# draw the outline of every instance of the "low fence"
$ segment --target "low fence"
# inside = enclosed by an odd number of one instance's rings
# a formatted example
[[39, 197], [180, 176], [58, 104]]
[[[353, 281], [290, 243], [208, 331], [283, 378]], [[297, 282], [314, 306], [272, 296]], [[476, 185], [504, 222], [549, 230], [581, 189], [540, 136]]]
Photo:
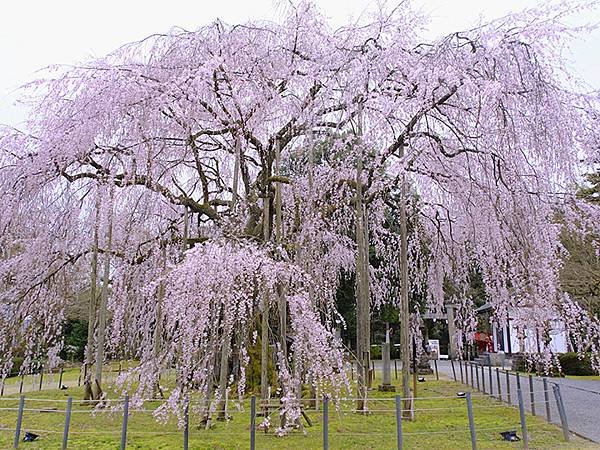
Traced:
[[43, 371], [33, 374], [22, 375], [14, 374], [10, 376], [13, 377], [13, 383], [8, 383], [5, 381], [0, 382], [0, 396], [4, 396], [6, 388], [14, 388], [20, 394], [24, 391], [40, 391], [43, 389], [53, 388], [60, 389], [63, 385], [63, 379], [64, 369], [61, 368], [54, 371], [45, 372]]
[[[401, 370], [401, 362], [397, 359], [391, 359], [390, 362], [390, 378], [393, 371], [394, 377], [397, 381], [399, 377], [398, 375]], [[357, 375], [358, 371], [358, 363], [349, 360], [348, 365], [349, 363], [351, 381], [354, 381]], [[439, 380], [438, 361], [437, 359], [432, 359], [434, 366], [433, 373], [435, 374], [436, 380]], [[376, 372], [376, 366], [375, 361], [383, 361], [381, 360], [371, 360], [371, 364], [370, 373], [373, 374]]]
[[[41, 391], [47, 389], [58, 389], [79, 386], [83, 383], [82, 376], [82, 371], [75, 368], [56, 368], [51, 370], [42, 370], [34, 373], [24, 374], [10, 374], [7, 378], [0, 382], [0, 397], [13, 394], [21, 394], [25, 392]], [[107, 382], [112, 385], [123, 370], [127, 370], [127, 367], [123, 368], [120, 363], [117, 367], [107, 367], [103, 372]]]
[[[278, 438], [287, 448], [348, 448], [359, 445], [371, 448], [468, 448], [486, 447], [492, 442], [504, 439], [501, 434], [510, 435], [517, 431], [525, 449], [531, 444], [543, 448], [549, 448], [560, 442], [560, 434], [556, 428], [526, 414], [524, 398], [527, 393], [520, 389], [511, 392], [511, 399], [518, 408], [508, 408], [488, 392], [447, 393], [442, 390], [442, 384], [433, 383], [428, 393], [434, 393], [439, 389], [442, 394], [409, 399], [411, 409], [407, 409], [402, 397], [368, 397], [368, 413], [356, 409], [359, 399], [354, 398], [302, 400], [304, 414], [298, 428], [285, 437], [279, 437], [277, 422], [281, 412], [281, 405], [277, 398], [263, 404], [254, 397], [243, 402], [231, 402], [224, 413], [231, 419], [225, 422], [212, 421], [214, 426], [190, 427], [190, 415], [196, 420], [198, 411], [190, 411], [187, 407], [181, 424], [172, 419], [163, 424], [155, 422], [154, 411], [164, 400], [148, 399], [142, 407], [132, 408], [128, 397], [109, 400], [106, 408], [92, 408], [90, 402], [81, 402], [70, 397], [63, 399], [28, 398], [24, 396], [0, 398], [0, 423], [6, 423], [8, 416], [13, 418], [15, 427], [0, 426], [0, 433], [6, 433], [4, 444], [8, 443], [8, 434], [14, 449], [18, 448], [24, 433], [36, 433], [56, 446], [80, 448], [94, 443], [88, 439], [99, 439], [126, 448], [127, 444], [149, 439], [157, 446], [161, 438], [172, 447], [179, 446], [187, 450], [191, 442], [204, 448], [218, 443], [225, 448], [261, 448], [276, 445], [271, 441]], [[269, 412], [270, 421], [265, 420], [264, 410]], [[405, 419], [414, 413], [416, 421]], [[219, 412], [212, 410], [212, 416], [216, 419]], [[46, 423], [42, 428], [42, 416]], [[567, 432], [563, 439], [570, 438]]]
[[[453, 379], [469, 386], [473, 389], [495, 398], [510, 405], [523, 403], [523, 407], [527, 406], [533, 416], [544, 414], [548, 423], [553, 423], [553, 417], [552, 410], [556, 412], [566, 441], [570, 440], [568, 420], [562, 397], [560, 385], [551, 381], [546, 377], [536, 377], [532, 374], [525, 375], [496, 367], [487, 366], [468, 361], [455, 361], [451, 360]], [[522, 396], [526, 396], [529, 401], [523, 402]], [[553, 409], [552, 398], [555, 403]]]

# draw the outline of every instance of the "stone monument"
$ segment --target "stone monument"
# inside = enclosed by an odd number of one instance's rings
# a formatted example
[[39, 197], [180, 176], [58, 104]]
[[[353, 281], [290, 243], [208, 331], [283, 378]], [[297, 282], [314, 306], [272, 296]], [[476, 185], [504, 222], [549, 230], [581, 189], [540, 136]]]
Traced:
[[383, 376], [383, 383], [377, 387], [379, 391], [387, 391], [385, 392], [396, 391], [395, 386], [391, 384], [391, 372], [390, 343], [390, 332], [389, 325], [390, 324], [386, 323], [386, 334], [385, 341], [382, 345], [382, 354]]

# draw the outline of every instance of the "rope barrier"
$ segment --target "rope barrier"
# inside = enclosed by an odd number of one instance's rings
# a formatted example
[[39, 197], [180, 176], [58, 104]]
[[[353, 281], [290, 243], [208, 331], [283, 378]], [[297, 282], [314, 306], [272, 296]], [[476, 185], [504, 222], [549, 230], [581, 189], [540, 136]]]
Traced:
[[[67, 411], [65, 410], [57, 410], [43, 409], [27, 408], [23, 408], [23, 411], [32, 412], [54, 413], [64, 413]], [[0, 408], [0, 411], [17, 411], [20, 409], [18, 408]]]

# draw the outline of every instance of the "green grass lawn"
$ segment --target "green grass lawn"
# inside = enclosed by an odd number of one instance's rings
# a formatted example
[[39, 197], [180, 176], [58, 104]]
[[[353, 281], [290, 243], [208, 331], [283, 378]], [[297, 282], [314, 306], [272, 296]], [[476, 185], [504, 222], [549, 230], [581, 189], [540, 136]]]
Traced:
[[590, 375], [578, 376], [572, 375], [568, 375], [564, 377], [568, 379], [581, 380], [585, 380], [600, 381], [600, 376], [596, 375]]
[[[600, 376], [598, 375], [564, 375], [563, 378], [568, 379], [579, 380], [583, 380], [600, 381]], [[524, 378], [528, 378], [530, 374], [532, 374], [531, 372], [517, 372]], [[539, 375], [533, 374], [535, 376]], [[511, 373], [514, 374], [514, 372]], [[552, 377], [549, 378], [552, 379]]]
[[[73, 385], [79, 380], [80, 372], [80, 367], [68, 367], [63, 370], [62, 383], [68, 385]], [[48, 387], [55, 386], [58, 388], [58, 383], [60, 379], [59, 369], [54, 369], [52, 373], [43, 372], [43, 388], [48, 390]], [[34, 375], [25, 375], [23, 380], [24, 390], [29, 391], [38, 389], [39, 385], [39, 374]], [[119, 362], [110, 362], [105, 369], [104, 376], [112, 380], [118, 374], [119, 366]], [[12, 388], [11, 392], [18, 387], [21, 381], [21, 376], [14, 376], [5, 379], [5, 390]], [[120, 364], [124, 371], [129, 366], [133, 366], [135, 362], [124, 362]]]
[[[43, 449], [60, 449], [64, 419], [65, 400], [69, 394], [74, 397], [69, 449], [119, 449], [122, 415], [117, 412], [91, 412], [89, 407], [83, 406], [76, 400], [82, 398], [82, 388], [70, 388], [66, 391], [54, 390], [27, 393], [26, 409], [46, 409], [47, 412], [25, 410], [22, 430], [34, 431], [41, 436], [37, 442], [20, 444], [20, 448]], [[470, 448], [466, 401], [456, 396], [456, 392], [467, 389], [458, 383], [429, 377], [425, 383], [419, 383], [418, 398], [424, 397], [416, 401], [416, 422], [403, 421], [404, 449], [461, 449]], [[366, 416], [354, 413], [352, 409], [356, 404], [352, 401], [343, 401], [338, 409], [330, 404], [329, 444], [331, 449], [391, 449], [396, 447], [396, 430], [393, 395], [376, 391], [371, 392], [370, 414]], [[479, 448], [485, 449], [522, 448], [521, 443], [502, 442], [499, 432], [514, 429], [521, 435], [518, 410], [473, 392], [474, 413]], [[190, 417], [190, 449], [249, 449], [249, 401], [245, 401], [238, 411], [232, 402], [229, 409], [233, 419], [228, 422], [215, 422], [211, 430], [198, 430], [196, 415]], [[159, 402], [145, 402], [143, 412], [133, 412], [129, 418], [128, 449], [166, 449], [181, 448], [183, 435], [172, 418], [165, 424], [157, 422], [151, 414]], [[308, 414], [314, 425], [285, 437], [277, 437], [271, 432], [267, 434], [257, 432], [257, 449], [322, 449], [322, 411], [309, 410]], [[530, 448], [544, 449], [553, 448], [576, 449], [598, 447], [576, 437], [569, 443], [563, 442], [561, 432], [557, 426], [545, 424], [543, 418], [527, 416], [530, 435]], [[1, 399], [0, 404], [0, 449], [11, 448], [14, 433], [5, 428], [15, 428], [17, 400]], [[271, 422], [278, 423], [278, 417], [273, 417]], [[257, 425], [263, 419], [257, 417]]]

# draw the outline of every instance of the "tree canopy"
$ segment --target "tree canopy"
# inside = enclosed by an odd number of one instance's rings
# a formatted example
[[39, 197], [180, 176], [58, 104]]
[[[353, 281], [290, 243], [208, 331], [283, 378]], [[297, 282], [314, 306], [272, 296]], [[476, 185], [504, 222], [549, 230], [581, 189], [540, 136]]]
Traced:
[[[470, 272], [476, 262], [497, 320], [505, 321], [509, 310], [527, 311], [515, 318], [518, 326], [543, 327], [547, 321], [563, 317], [581, 350], [598, 350], [599, 324], [558, 288], [562, 251], [555, 214], [560, 209], [573, 227], [596, 227], [597, 211], [578, 200], [570, 188], [576, 180], [580, 158], [598, 159], [596, 96], [579, 92], [565, 82], [562, 47], [567, 29], [562, 20], [572, 9], [590, 7], [586, 1], [527, 11], [427, 42], [417, 34], [424, 19], [405, 3], [393, 10], [379, 9], [366, 21], [333, 30], [312, 3], [291, 7], [281, 23], [255, 22], [232, 26], [218, 21], [194, 31], [175, 30], [120, 47], [109, 55], [72, 67], [50, 67], [45, 78], [30, 85], [34, 101], [26, 131], [4, 129], [0, 137], [0, 253], [0, 372], [6, 374], [17, 349], [31, 359], [39, 352], [58, 355], [64, 303], [73, 293], [89, 290], [93, 254], [106, 263], [102, 286], [108, 299], [107, 349], [114, 354], [128, 354], [140, 360], [136, 399], [144, 398], [155, 385], [160, 367], [176, 367], [179, 382], [165, 408], [179, 413], [188, 391], [200, 388], [206, 400], [223, 394], [212, 387], [219, 359], [230, 387], [244, 393], [244, 372], [261, 314], [266, 320], [289, 422], [297, 418], [297, 384], [308, 381], [334, 391], [346, 382], [342, 349], [333, 330], [344, 325], [334, 303], [342, 274], [355, 272], [359, 247], [357, 201], [364, 206], [365, 236], [387, 277], [368, 265], [369, 302], [376, 305], [397, 301], [389, 293], [399, 267], [400, 240], [389, 231], [386, 205], [407, 185], [420, 201], [405, 204], [420, 229], [408, 239], [410, 284], [427, 287], [424, 296], [431, 311], [443, 308], [445, 280], [452, 280], [458, 330], [469, 339], [477, 326], [468, 292]], [[421, 242], [428, 241], [425, 259]]]

